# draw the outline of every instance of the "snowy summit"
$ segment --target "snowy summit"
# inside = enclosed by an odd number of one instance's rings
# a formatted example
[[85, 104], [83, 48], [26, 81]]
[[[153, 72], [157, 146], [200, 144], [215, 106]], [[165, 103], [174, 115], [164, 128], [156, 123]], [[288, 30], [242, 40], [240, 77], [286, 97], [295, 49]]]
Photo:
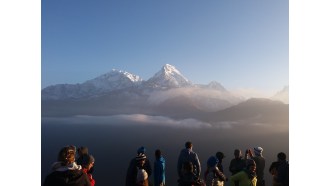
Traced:
[[153, 77], [146, 81], [146, 85], [150, 87], [157, 88], [176, 88], [190, 86], [193, 84], [185, 77], [173, 66], [169, 64], [165, 64], [160, 71], [156, 73]]

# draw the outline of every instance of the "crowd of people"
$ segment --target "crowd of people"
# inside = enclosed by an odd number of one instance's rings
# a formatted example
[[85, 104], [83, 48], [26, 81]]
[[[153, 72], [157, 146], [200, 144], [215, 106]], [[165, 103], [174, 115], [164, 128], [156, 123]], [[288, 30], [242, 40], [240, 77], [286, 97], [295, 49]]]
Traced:
[[[214, 156], [210, 156], [207, 161], [207, 169], [202, 173], [201, 168], [201, 164], [197, 153], [192, 150], [193, 146], [192, 142], [188, 141], [180, 152], [177, 163], [178, 186], [224, 186], [224, 183], [228, 181], [231, 186], [265, 186], [264, 174], [265, 166], [265, 159], [262, 154], [263, 152], [263, 147], [256, 147], [252, 149], [246, 149], [244, 158], [240, 149], [234, 149], [234, 158], [230, 161], [229, 170], [231, 173], [231, 177], [225, 176], [223, 168], [222, 161], [225, 156], [223, 152], [216, 152]], [[72, 145], [61, 148], [57, 160], [52, 166], [52, 171], [44, 180], [43, 186], [95, 186], [95, 181], [92, 175], [94, 170], [94, 164], [95, 160], [93, 156], [88, 153], [88, 147], [81, 147], [77, 149]], [[166, 186], [165, 167], [166, 162], [160, 149], [155, 150], [155, 159], [152, 166], [146, 154], [146, 148], [142, 146], [137, 149], [137, 153], [135, 157], [131, 159], [127, 170], [125, 182], [126, 186]], [[277, 161], [272, 162], [268, 172], [272, 175], [272, 186], [289, 186], [289, 166], [285, 153], [281, 152], [277, 156]], [[153, 173], [153, 184], [150, 178]]]

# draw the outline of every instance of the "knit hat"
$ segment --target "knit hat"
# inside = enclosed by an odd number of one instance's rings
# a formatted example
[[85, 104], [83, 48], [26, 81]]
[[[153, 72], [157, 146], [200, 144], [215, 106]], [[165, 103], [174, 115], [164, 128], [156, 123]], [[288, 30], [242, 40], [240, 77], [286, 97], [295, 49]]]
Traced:
[[218, 152], [217, 151], [216, 156], [219, 160], [225, 158], [225, 156], [223, 152]]
[[254, 148], [254, 152], [257, 156], [261, 156], [262, 154], [263, 148], [261, 147], [256, 147]]
[[145, 154], [146, 150], [146, 148], [142, 146], [137, 150], [137, 154], [141, 154], [139, 153]]
[[142, 153], [140, 153], [136, 156], [135, 160], [136, 158], [136, 161], [140, 161], [141, 160], [146, 159], [146, 155]]
[[214, 167], [216, 165], [218, 165], [216, 164], [220, 161], [214, 156], [211, 156], [207, 161], [207, 165], [211, 167]]

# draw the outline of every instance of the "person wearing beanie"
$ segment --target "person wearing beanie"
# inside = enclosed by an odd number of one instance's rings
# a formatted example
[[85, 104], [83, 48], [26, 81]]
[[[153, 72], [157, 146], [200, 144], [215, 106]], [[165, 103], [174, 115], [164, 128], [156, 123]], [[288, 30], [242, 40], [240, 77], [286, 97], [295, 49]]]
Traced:
[[[136, 183], [137, 179], [138, 169], [136, 168], [143, 169], [146, 173], [148, 178], [151, 176], [152, 172], [152, 170], [150, 162], [146, 155], [146, 148], [143, 146], [142, 146], [137, 149], [137, 156], [136, 154], [135, 158], [132, 158], [129, 164], [126, 174], [126, 178], [125, 185], [128, 186], [135, 186], [138, 184]], [[149, 179], [146, 180], [149, 182]], [[143, 173], [144, 175], [142, 176], [145, 176], [145, 174]]]
[[165, 159], [162, 155], [161, 151], [158, 148], [155, 152], [155, 156], [154, 167], [154, 186], [165, 186]]
[[207, 186], [223, 186], [225, 181], [227, 180], [226, 176], [218, 169], [217, 165], [219, 161], [216, 156], [211, 156], [207, 161], [207, 168], [204, 174], [204, 178], [206, 185]]
[[136, 161], [136, 173], [135, 171], [133, 172], [135, 179], [135, 185], [138, 186], [148, 186], [149, 184], [148, 177], [149, 179], [148, 173], [146, 171], [144, 166], [147, 158], [145, 154], [141, 153], [137, 154], [137, 155], [135, 159]]
[[[242, 159], [242, 154], [240, 149], [235, 149], [234, 152], [234, 159], [232, 159], [229, 166], [229, 170], [232, 174], [233, 175], [234, 175], [239, 172], [243, 170], [245, 166], [245, 161], [246, 160]], [[235, 186], [238, 186], [238, 182], [235, 182]]]
[[85, 154], [81, 156], [81, 160], [82, 170], [88, 177], [91, 184], [91, 186], [94, 186], [95, 185], [95, 181], [93, 177], [92, 178], [92, 174], [89, 172], [94, 165], [95, 160], [93, 156], [91, 155]]
[[262, 154], [263, 152], [263, 148], [261, 147], [255, 147], [253, 148], [254, 154], [254, 156], [251, 149], [247, 149], [245, 157], [247, 158], [245, 159], [249, 159], [248, 157], [253, 160], [255, 161], [256, 165], [256, 172], [258, 180], [257, 185], [258, 186], [264, 186], [265, 184], [264, 175], [265, 163], [265, 159]]
[[194, 171], [193, 169], [194, 174], [198, 177], [200, 177], [201, 171], [201, 167], [199, 159], [197, 153], [196, 153], [191, 149], [193, 149], [193, 145], [192, 142], [188, 141], [185, 144], [185, 148], [181, 150], [180, 154], [178, 158], [177, 168], [177, 172], [180, 178], [182, 177], [183, 167], [184, 162], [186, 162], [187, 161], [192, 163], [193, 165]]
[[76, 150], [75, 146], [70, 145], [70, 146], [63, 147], [58, 154], [57, 162], [55, 162], [52, 166], [52, 173], [46, 176], [45, 180], [44, 181], [43, 186], [91, 186], [91, 184], [87, 176], [83, 171], [82, 173], [82, 168], [81, 166], [76, 164], [75, 160]]
[[137, 149], [137, 154], [142, 154], [140, 153], [145, 154], [146, 150], [147, 149], [143, 146], [141, 146], [141, 147]]
[[256, 164], [253, 159], [248, 159], [246, 162], [246, 168], [245, 168], [241, 171], [233, 175], [229, 178], [230, 184], [230, 186], [235, 186], [235, 182], [238, 182], [239, 186], [256, 186], [257, 184], [256, 168]]

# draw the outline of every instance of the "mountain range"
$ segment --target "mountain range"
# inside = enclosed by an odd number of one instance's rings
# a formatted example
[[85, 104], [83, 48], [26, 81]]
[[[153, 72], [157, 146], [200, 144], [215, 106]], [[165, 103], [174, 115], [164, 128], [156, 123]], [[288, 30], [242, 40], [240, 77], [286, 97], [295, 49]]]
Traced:
[[[288, 102], [282, 102], [277, 100], [288, 99], [288, 86], [269, 99], [262, 98], [255, 98], [247, 100], [235, 96], [223, 87], [220, 83], [213, 81], [206, 85], [202, 85], [194, 84], [172, 65], [166, 64], [152, 77], [146, 81], [136, 75], [123, 71], [114, 69], [110, 72], [80, 84], [60, 84], [47, 87], [42, 90], [42, 116], [47, 117], [56, 117], [82, 115], [93, 115], [97, 116], [123, 114], [135, 114], [158, 115], [182, 119], [187, 118], [193, 118], [216, 123], [225, 119], [234, 120], [238, 118], [252, 118], [261, 114], [271, 117], [265, 110], [272, 110], [278, 113], [279, 109], [271, 109], [282, 107], [281, 114], [288, 112]], [[250, 108], [263, 108], [261, 109], [252, 109]], [[276, 113], [272, 114], [276, 117]]]

